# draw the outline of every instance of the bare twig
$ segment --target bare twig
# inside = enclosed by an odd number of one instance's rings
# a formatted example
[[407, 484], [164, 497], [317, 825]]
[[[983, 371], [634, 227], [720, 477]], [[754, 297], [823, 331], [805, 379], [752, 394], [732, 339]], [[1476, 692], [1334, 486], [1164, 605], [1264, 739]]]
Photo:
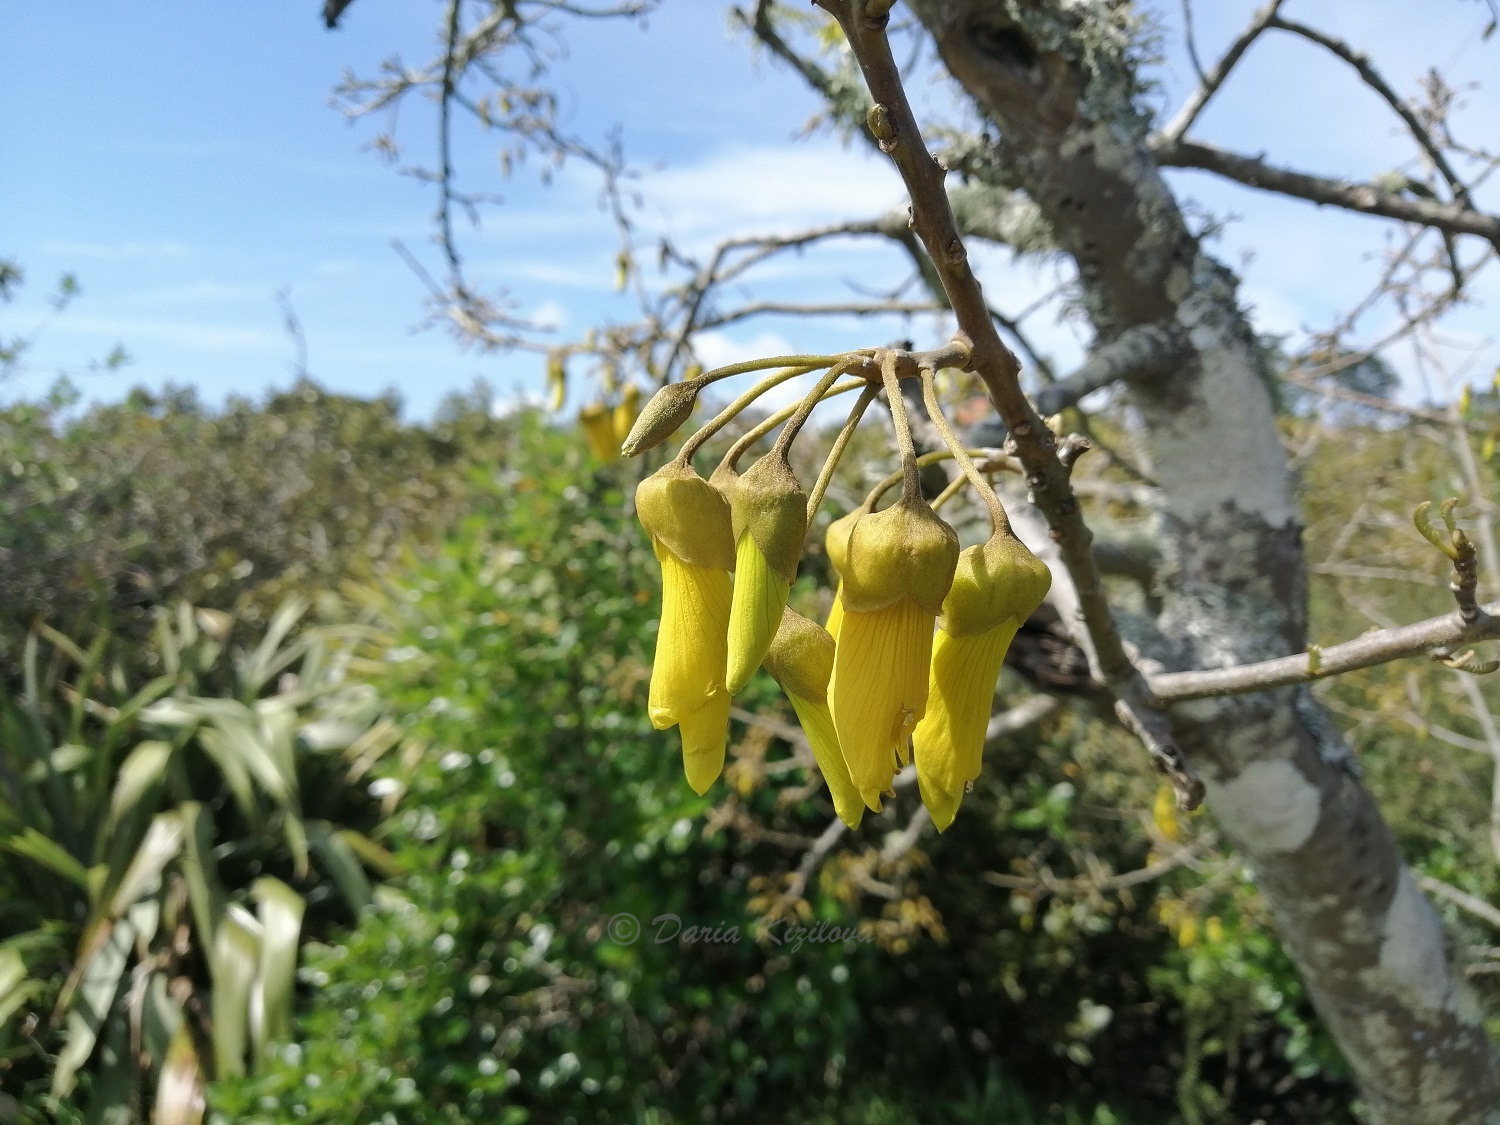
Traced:
[[1191, 94], [1168, 125], [1159, 135], [1159, 142], [1165, 145], [1174, 143], [1182, 138], [1226, 79], [1245, 51], [1266, 28], [1274, 17], [1284, 0], [1271, 0], [1256, 12], [1251, 21], [1230, 46], [1218, 63], [1206, 74], [1201, 74], [1200, 86]]
[[1385, 191], [1371, 184], [1355, 184], [1276, 167], [1259, 158], [1246, 156], [1197, 142], [1183, 140], [1158, 146], [1154, 151], [1161, 166], [1203, 169], [1258, 189], [1299, 198], [1316, 203], [1423, 225], [1454, 234], [1475, 234], [1500, 250], [1500, 218], [1456, 203], [1442, 203], [1410, 198]]
[[1500, 927], [1500, 910], [1484, 901], [1432, 876], [1423, 874], [1419, 876], [1418, 881], [1422, 889], [1446, 899], [1470, 913], [1496, 927]]
[[697, 325], [697, 329], [708, 329], [722, 326], [752, 317], [766, 315], [795, 316], [842, 316], [929, 315], [948, 312], [946, 307], [930, 303], [907, 303], [887, 302], [866, 304], [862, 303], [795, 304], [764, 301], [745, 305], [728, 312], [703, 318]]
[[1167, 703], [1220, 696], [1244, 694], [1308, 682], [1429, 652], [1433, 649], [1500, 638], [1500, 602], [1480, 607], [1475, 621], [1466, 624], [1457, 612], [1408, 625], [1375, 631], [1339, 645], [1247, 665], [1218, 669], [1167, 673], [1151, 676], [1148, 683], [1157, 698]]
[[1355, 50], [1343, 41], [1306, 25], [1274, 15], [1268, 22], [1268, 26], [1297, 35], [1324, 48], [1353, 67], [1364, 82], [1382, 98], [1403, 121], [1413, 138], [1448, 184], [1455, 200], [1467, 208], [1472, 207], [1468, 189], [1454, 170], [1429, 130], [1375, 68], [1366, 54]]
[[1122, 381], [1128, 382], [1151, 377], [1168, 369], [1186, 353], [1180, 338], [1168, 328], [1156, 325], [1138, 325], [1128, 329], [1115, 339], [1093, 351], [1081, 366], [1067, 377], [1040, 389], [1035, 398], [1038, 413], [1047, 416], [1059, 413], [1092, 392]]
[[980, 878], [994, 886], [1022, 892], [1036, 897], [1065, 895], [1086, 891], [1107, 893], [1126, 889], [1152, 881], [1190, 863], [1218, 843], [1216, 834], [1208, 832], [1168, 855], [1141, 868], [1102, 878], [1092, 873], [1067, 879], [1027, 877], [996, 872], [982, 872]]

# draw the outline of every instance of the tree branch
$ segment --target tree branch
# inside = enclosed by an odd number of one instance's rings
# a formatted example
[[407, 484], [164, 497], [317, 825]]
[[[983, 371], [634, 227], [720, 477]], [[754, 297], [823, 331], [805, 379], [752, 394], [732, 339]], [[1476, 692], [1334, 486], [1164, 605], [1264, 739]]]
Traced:
[[1246, 50], [1266, 29], [1285, 0], [1271, 0], [1256, 12], [1251, 21], [1230, 46], [1224, 55], [1208, 74], [1204, 75], [1199, 86], [1189, 97], [1168, 125], [1158, 136], [1158, 142], [1163, 145], [1173, 144], [1182, 138], [1223, 83]]
[[1349, 642], [1290, 656], [1230, 668], [1158, 674], [1148, 678], [1151, 689], [1158, 699], [1166, 703], [1263, 691], [1278, 687], [1302, 684], [1424, 653], [1436, 648], [1500, 639], [1500, 601], [1479, 608], [1477, 618], [1467, 625], [1457, 611], [1406, 626], [1369, 633]]
[[1249, 157], [1190, 140], [1158, 144], [1153, 151], [1159, 165], [1166, 167], [1193, 168], [1208, 171], [1257, 189], [1299, 198], [1315, 203], [1427, 226], [1453, 234], [1478, 235], [1500, 250], [1500, 217], [1455, 204], [1412, 199], [1382, 190], [1371, 184], [1356, 184], [1276, 167], [1259, 158]]
[[1121, 381], [1129, 382], [1161, 373], [1186, 355], [1187, 351], [1179, 337], [1165, 326], [1149, 325], [1134, 325], [1112, 341], [1095, 350], [1077, 370], [1062, 380], [1042, 388], [1035, 397], [1037, 411], [1044, 416], [1055, 415], [1092, 392]]
[[1484, 901], [1432, 876], [1423, 874], [1419, 876], [1418, 881], [1423, 890], [1447, 899], [1467, 911], [1494, 926], [1500, 927], [1500, 910]]
[[1089, 549], [1091, 535], [1084, 524], [1065, 469], [1056, 459], [1054, 439], [1022, 392], [1018, 379], [1019, 363], [1000, 338], [956, 226], [944, 184], [945, 172], [925, 146], [885, 35], [888, 12], [868, 20], [853, 0], [818, 0], [837, 19], [853, 49], [876, 103], [870, 114], [870, 130], [900, 172], [911, 199], [912, 225], [938, 272], [972, 354], [966, 367], [979, 373], [1016, 446], [1016, 452], [1030, 476], [1039, 507], [1046, 513], [1079, 590], [1106, 680], [1127, 680], [1134, 671], [1113, 622]]
[[1402, 120], [1416, 141], [1448, 184], [1456, 202], [1467, 208], [1473, 209], [1468, 190], [1450, 164], [1430, 133], [1405, 101], [1389, 85], [1371, 63], [1366, 53], [1356, 51], [1344, 42], [1301, 23], [1273, 16], [1267, 26], [1295, 34], [1326, 49], [1353, 67], [1364, 82], [1382, 98]]

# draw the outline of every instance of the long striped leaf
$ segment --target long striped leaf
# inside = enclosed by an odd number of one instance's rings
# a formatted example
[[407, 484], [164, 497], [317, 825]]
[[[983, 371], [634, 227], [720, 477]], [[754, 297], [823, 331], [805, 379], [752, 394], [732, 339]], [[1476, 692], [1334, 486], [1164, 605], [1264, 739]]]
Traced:
[[53, 1072], [52, 1093], [54, 1097], [63, 1097], [74, 1087], [77, 1071], [93, 1053], [99, 1032], [109, 1014], [121, 984], [134, 934], [128, 921], [120, 920], [108, 929], [107, 936], [82, 966], [78, 987], [68, 1007], [64, 1046], [57, 1059]]
[[239, 669], [242, 697], [248, 701], [258, 696], [266, 683], [277, 673], [289, 665], [300, 653], [300, 646], [293, 645], [283, 649], [282, 642], [307, 610], [309, 603], [300, 597], [292, 597], [282, 603], [274, 613], [265, 633], [256, 649], [241, 661]]
[[87, 1105], [80, 1125], [136, 1125], [132, 1107], [135, 1079], [126, 1020], [117, 1018], [110, 1021], [107, 1034], [98, 1052], [98, 1060], [93, 1068]]
[[263, 877], [252, 884], [251, 895], [257, 905], [257, 915], [262, 927], [258, 983], [262, 1016], [254, 1044], [257, 1066], [264, 1065], [268, 1043], [289, 1038], [291, 1033], [292, 1001], [302, 920], [305, 909], [305, 900], [284, 883], [272, 877]]
[[160, 814], [154, 818], [145, 836], [111, 897], [108, 909], [110, 917], [118, 917], [126, 912], [146, 893], [156, 886], [165, 867], [181, 850], [184, 839], [184, 826], [179, 815], [173, 811]]
[[364, 864], [386, 878], [391, 878], [401, 874], [403, 869], [393, 854], [359, 832], [349, 829], [344, 829], [337, 832], [337, 836], [345, 842]]
[[179, 1027], [166, 1054], [158, 1082], [153, 1121], [154, 1125], [200, 1125], [205, 1111], [204, 1075], [187, 1026], [184, 1022]]
[[159, 741], [145, 741], [136, 746], [120, 765], [111, 798], [109, 812], [105, 827], [105, 836], [112, 834], [119, 825], [129, 819], [158, 792], [164, 779], [173, 748], [170, 743]]
[[10, 837], [1, 844], [5, 850], [32, 860], [74, 883], [86, 891], [89, 887], [87, 872], [82, 863], [55, 842], [35, 829], [28, 827], [19, 835]]
[[24, 1004], [33, 999], [40, 989], [40, 983], [30, 979], [26, 964], [15, 950], [0, 946], [0, 1028]]
[[210, 814], [199, 802], [184, 802], [178, 809], [184, 828], [184, 846], [181, 867], [187, 883], [190, 903], [200, 946], [205, 949], [213, 949], [218, 920], [222, 917], [227, 900], [213, 853], [214, 828]]
[[336, 833], [326, 821], [313, 821], [308, 824], [309, 840], [324, 869], [332, 879], [355, 914], [359, 914], [370, 903], [372, 894], [370, 882], [349, 842]]
[[212, 1030], [215, 1058], [215, 1078], [244, 1076], [251, 999], [259, 961], [259, 939], [236, 915], [236, 911], [229, 911], [218, 925], [212, 957], [213, 992], [212, 999]]

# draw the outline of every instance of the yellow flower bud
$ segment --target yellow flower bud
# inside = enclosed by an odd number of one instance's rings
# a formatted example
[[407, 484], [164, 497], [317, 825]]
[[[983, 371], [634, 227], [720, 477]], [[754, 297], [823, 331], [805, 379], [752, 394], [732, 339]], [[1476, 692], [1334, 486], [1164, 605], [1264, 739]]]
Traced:
[[1181, 826], [1177, 816], [1175, 796], [1170, 785], [1164, 783], [1159, 788], [1153, 804], [1153, 821], [1158, 831], [1165, 840], [1175, 843], [1182, 838]]
[[760, 665], [777, 632], [796, 571], [806, 530], [806, 496], [785, 460], [774, 453], [758, 461], [735, 482], [731, 498], [732, 527], [737, 540], [736, 577], [730, 621], [727, 687], [732, 694], [741, 690]]
[[835, 655], [834, 640], [826, 631], [788, 607], [765, 659], [765, 667], [781, 686], [791, 702], [827, 785], [837, 815], [851, 828], [858, 827], [865, 808], [839, 746], [831, 712], [827, 702], [827, 692]]
[[868, 509], [861, 507], [831, 522], [825, 535], [825, 547], [832, 566], [840, 579], [825, 627], [832, 637], [837, 640], [843, 616], [842, 592], [843, 588], [842, 578], [847, 555], [849, 538], [855, 524], [861, 516], [868, 514]]
[[566, 371], [564, 353], [558, 350], [553, 350], [548, 353], [546, 373], [549, 390], [549, 409], [555, 412], [562, 408], [566, 395]]
[[881, 795], [889, 789], [899, 762], [908, 761], [907, 739], [926, 711], [934, 622], [953, 579], [959, 549], [955, 533], [918, 498], [904, 498], [890, 509], [858, 518], [849, 537], [840, 596], [842, 609], [831, 688], [832, 711], [838, 739], [861, 797], [870, 808], [879, 811]]
[[842, 575], [844, 588], [843, 598], [845, 611], [874, 612], [908, 598], [936, 618], [952, 584], [959, 551], [956, 533], [920, 498], [904, 498], [884, 511], [864, 515], [855, 522], [850, 534]]
[[640, 411], [640, 388], [633, 382], [627, 384], [622, 391], [621, 400], [614, 409], [612, 418], [613, 442], [618, 454], [619, 449], [625, 441]]
[[997, 683], [1009, 645], [1023, 622], [1034, 612], [1050, 586], [1050, 572], [1030, 551], [1006, 531], [960, 553], [950, 591], [944, 601], [933, 648], [927, 710], [912, 735], [921, 796], [939, 830], [945, 830], [953, 821], [964, 794], [980, 772], [984, 743]]
[[673, 435], [690, 416], [696, 404], [699, 387], [697, 383], [689, 381], [669, 384], [658, 390], [647, 403], [623, 440], [621, 450], [627, 457], [634, 457], [661, 444]]
[[600, 402], [596, 402], [585, 407], [580, 411], [579, 418], [589, 450], [596, 459], [606, 463], [618, 458], [619, 454], [618, 446], [615, 440], [614, 428], [610, 409]]
[[687, 779], [695, 791], [703, 794], [722, 771], [731, 697], [724, 684], [731, 591], [729, 571], [734, 562], [730, 512], [722, 495], [686, 465], [673, 461], [639, 484], [636, 495], [637, 516], [652, 539], [663, 577], [663, 606], [649, 692], [648, 711], [656, 729], [680, 726]]
[[652, 538], [663, 542], [677, 557], [696, 565], [730, 571], [734, 566], [734, 540], [729, 506], [723, 494], [687, 465], [674, 460], [638, 484], [635, 499], [638, 519]]

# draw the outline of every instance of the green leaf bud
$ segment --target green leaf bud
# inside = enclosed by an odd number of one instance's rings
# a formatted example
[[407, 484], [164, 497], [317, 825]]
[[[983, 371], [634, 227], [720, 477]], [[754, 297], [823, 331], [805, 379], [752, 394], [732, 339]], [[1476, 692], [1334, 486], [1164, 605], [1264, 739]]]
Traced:
[[621, 452], [628, 457], [634, 457], [661, 444], [673, 435], [690, 416], [695, 406], [700, 387], [695, 381], [668, 384], [659, 389], [646, 404], [621, 445]]

